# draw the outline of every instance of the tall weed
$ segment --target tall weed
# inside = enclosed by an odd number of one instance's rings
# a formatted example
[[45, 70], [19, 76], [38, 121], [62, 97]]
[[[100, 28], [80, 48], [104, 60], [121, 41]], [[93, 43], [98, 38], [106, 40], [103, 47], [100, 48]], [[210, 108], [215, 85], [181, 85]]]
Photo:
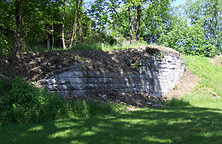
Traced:
[[190, 105], [190, 103], [182, 98], [177, 99], [179, 98], [174, 98], [170, 100], [168, 100], [165, 104], [168, 106], [177, 106], [175, 107], [182, 106], [186, 106]]
[[0, 121], [20, 123], [34, 122], [34, 123], [42, 121], [48, 121], [57, 119], [65, 117], [86, 117], [92, 115], [102, 114], [106, 114], [118, 111], [121, 106], [118, 104], [113, 104], [100, 102], [80, 100], [75, 100], [69, 101], [63, 98], [56, 94], [47, 92], [45, 89], [39, 89], [33, 86], [24, 80], [16, 78], [9, 81], [1, 81], [0, 90]]
[[[45, 90], [41, 90], [31, 85], [24, 80], [22, 79], [15, 78], [7, 82], [1, 82], [2, 84], [0, 91], [4, 94], [0, 98], [1, 103], [0, 106], [1, 114], [0, 112], [1, 119], [8, 121], [19, 122], [19, 123], [32, 122], [44, 121], [51, 120], [57, 117], [59, 111], [62, 107], [64, 100], [59, 97], [58, 95], [49, 93]], [[6, 90], [5, 87], [9, 87]]]

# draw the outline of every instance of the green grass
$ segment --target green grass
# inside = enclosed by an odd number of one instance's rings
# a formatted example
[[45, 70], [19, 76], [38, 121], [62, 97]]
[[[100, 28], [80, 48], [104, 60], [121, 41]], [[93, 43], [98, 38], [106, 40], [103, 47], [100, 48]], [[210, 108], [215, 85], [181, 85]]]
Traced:
[[[193, 94], [184, 96], [185, 101], [186, 100], [189, 100], [191, 104], [195, 106], [199, 106], [213, 108], [218, 108], [216, 107], [222, 108], [220, 105], [221, 105], [221, 103], [222, 99], [220, 99], [222, 96], [222, 69], [220, 66], [214, 65], [210, 62], [211, 60], [210, 58], [195, 56], [183, 56], [183, 58], [185, 61], [185, 63], [189, 70], [191, 71], [199, 77], [201, 78], [201, 79], [198, 86]], [[215, 93], [220, 97], [219, 99], [215, 99], [212, 94]]]
[[209, 58], [193, 56], [183, 56], [187, 67], [201, 78], [200, 84], [192, 94], [186, 95], [179, 100], [168, 101], [169, 107], [161, 108], [145, 108], [132, 112], [124, 112], [113, 114], [92, 116], [84, 118], [71, 118], [35, 124], [7, 124], [0, 127], [0, 143], [3, 144], [36, 144], [40, 143], [55, 144], [117, 144], [144, 144], [148, 143], [155, 144], [198, 144], [222, 144], [222, 124], [221, 120], [222, 116], [222, 98], [215, 99], [209, 91], [216, 92], [218, 96], [222, 96], [221, 91], [222, 93], [222, 69], [211, 64]]
[[[132, 48], [143, 46], [145, 46], [148, 44], [145, 42], [139, 42], [141, 43], [134, 42], [136, 43], [128, 44], [117, 44], [113, 45], [105, 44], [102, 45], [102, 43], [96, 43], [80, 44], [77, 48], [77, 46], [71, 48], [71, 49], [67, 47], [67, 50], [92, 50], [90, 49], [99, 50], [107, 51], [118, 50]], [[48, 50], [44, 48], [33, 48], [32, 51], [35, 52], [47, 52]], [[62, 47], [56, 47], [50, 50], [54, 51], [64, 51]], [[26, 49], [24, 50], [22, 51], [24, 52], [29, 52], [31, 51]]]
[[143, 42], [139, 43], [125, 44], [121, 45], [117, 44], [112, 46], [110, 45], [104, 45], [104, 47], [102, 47], [102, 50], [106, 51], [119, 50], [123, 49], [134, 48], [142, 46], [147, 46], [147, 43], [146, 42]]
[[[148, 44], [145, 42], [137, 43], [136, 41], [135, 43], [129, 44], [121, 44], [123, 45], [119, 44], [112, 45], [106, 44], [102, 45], [101, 43], [96, 43], [81, 45], [78, 46], [80, 47], [74, 46], [76, 47], [71, 48], [71, 50], [88, 50], [93, 49], [107, 51], [120, 50], [125, 49], [138, 47], [142, 46], [146, 46]], [[57, 50], [62, 50], [60, 49], [54, 49]]]
[[198, 143], [207, 144], [211, 143], [218, 144], [222, 143], [222, 138], [221, 140], [222, 133], [221, 110], [216, 109], [200, 108], [190, 106], [190, 107], [177, 108], [151, 109], [143, 109], [139, 111], [122, 113], [114, 115], [106, 115], [83, 118], [63, 119], [55, 121], [37, 124], [15, 125], [8, 125], [0, 129], [0, 144], [31, 144], [36, 144], [42, 143], [53, 144], [102, 144], [106, 143], [113, 144], [146, 144], [144, 143], [161, 144], [177, 143], [184, 144], [194, 144]]

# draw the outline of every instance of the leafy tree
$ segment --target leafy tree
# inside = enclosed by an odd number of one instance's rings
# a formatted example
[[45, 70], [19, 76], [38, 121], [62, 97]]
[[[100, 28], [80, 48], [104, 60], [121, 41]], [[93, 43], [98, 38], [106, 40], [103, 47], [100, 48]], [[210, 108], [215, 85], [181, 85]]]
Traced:
[[[57, 24], [53, 26], [58, 26], [58, 21], [62, 21], [58, 16], [60, 12], [54, 11], [53, 12], [54, 17], [52, 19], [52, 9], [59, 9], [60, 5], [60, 0], [52, 1], [44, 0], [40, 1], [16, 0], [9, 0], [7, 1], [1, 1], [1, 11], [3, 19], [1, 19], [1, 27], [3, 35], [2, 34], [1, 39], [4, 39], [4, 43], [6, 47], [3, 48], [10, 56], [11, 61], [16, 58], [16, 54], [24, 50], [34, 50], [36, 46], [40, 45], [40, 44], [49, 39], [50, 31], [49, 27], [53, 23]], [[53, 29], [58, 29], [54, 27]]]
[[110, 21], [108, 17], [110, 16], [108, 16], [109, 8], [110, 4], [109, 1], [103, 0], [96, 0], [92, 3], [91, 8], [89, 11], [89, 13], [93, 23], [92, 27], [100, 31], [105, 31], [106, 27], [109, 22]]
[[175, 9], [171, 10], [173, 15], [169, 20], [169, 25], [163, 26], [163, 31], [159, 40], [160, 44], [171, 47], [181, 52], [188, 54], [196, 55], [213, 56], [218, 53], [221, 47], [221, 32], [220, 28], [221, 18], [221, 11], [220, 7], [222, 6], [220, 2], [213, 0], [199, 0], [195, 1], [187, 1], [186, 4], [179, 8], [175, 14]]
[[222, 2], [217, 0], [195, 0], [187, 1], [185, 5], [176, 9], [170, 9], [170, 4], [172, 0], [98, 0], [91, 1], [75, 0], [39, 0], [35, 1], [25, 0], [9, 0], [0, 2], [0, 12], [1, 16], [0, 23], [0, 43], [2, 47], [0, 49], [1, 55], [9, 55], [10, 61], [14, 61], [17, 54], [23, 51], [31, 51], [50, 50], [50, 42], [53, 48], [56, 47], [70, 48], [75, 45], [75, 41], [84, 44], [101, 42], [113, 44], [116, 40], [112, 37], [120, 37], [120, 39], [127, 39], [131, 44], [135, 38], [136, 41], [144, 40], [149, 43], [153, 43], [158, 42], [159, 44], [171, 47], [183, 53], [210, 56], [214, 55], [221, 51], [222, 33], [221, 29], [222, 21], [221, 16], [222, 6]]
[[131, 43], [133, 38], [132, 38], [134, 34], [137, 41], [139, 42], [141, 37], [149, 43], [154, 42], [156, 41], [159, 36], [160, 31], [157, 31], [157, 29], [162, 23], [166, 23], [166, 22], [168, 18], [169, 5], [171, 1], [169, 0], [150, 1], [146, 0], [142, 1], [143, 0], [125, 0], [124, 2], [123, 0], [121, 7], [118, 8], [118, 12], [115, 12], [114, 16], [112, 18], [112, 29], [119, 32], [119, 33], [125, 37], [130, 37], [130, 41]]
[[73, 40], [77, 30], [78, 20], [79, 14], [81, 14], [82, 0], [78, 1], [80, 0], [76, 0], [76, 4], [75, 2], [76, 6], [75, 11], [75, 19], [73, 25], [73, 30], [71, 40], [69, 47], [71, 48], [73, 44]]
[[169, 10], [170, 8], [170, 2], [171, 4], [172, 0], [158, 0], [156, 1], [144, 1], [146, 2], [145, 4], [149, 6], [145, 7], [144, 8], [142, 18], [141, 18], [145, 25], [142, 31], [143, 31], [143, 38], [149, 43], [153, 43], [157, 42], [157, 41], [160, 36], [161, 31], [160, 28], [163, 25], [167, 24], [169, 20], [170, 16]]
[[190, 19], [191, 23], [191, 24], [195, 24], [197, 20], [202, 22], [202, 26], [204, 29], [205, 38], [206, 43], [211, 44], [212, 50], [210, 55], [214, 56], [217, 52], [217, 50], [221, 50], [221, 37], [222, 13], [222, 1], [214, 0], [198, 0], [194, 1], [187, 1], [185, 6], [184, 4], [186, 14], [187, 14]]

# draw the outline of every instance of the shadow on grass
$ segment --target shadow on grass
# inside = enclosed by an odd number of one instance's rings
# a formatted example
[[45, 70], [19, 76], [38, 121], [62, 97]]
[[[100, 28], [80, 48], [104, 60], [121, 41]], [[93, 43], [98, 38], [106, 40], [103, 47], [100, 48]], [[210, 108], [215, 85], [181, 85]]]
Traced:
[[150, 109], [143, 110], [112, 115], [90, 117], [88, 118], [81, 118], [65, 119], [56, 121], [37, 124], [17, 125], [9, 125], [0, 129], [0, 144], [8, 143], [25, 144], [35, 143], [60, 144], [82, 143], [103, 144], [105, 143], [110, 144], [127, 144], [131, 143], [136, 144], [140, 143], [143, 144], [147, 143], [158, 144], [162, 143], [166, 144], [171, 143], [182, 143], [186, 144], [197, 143], [205, 144], [214, 143], [222, 143], [222, 124], [221, 119], [222, 115], [219, 110], [215, 109], [200, 108], [188, 106], [190, 107], [182, 107]]

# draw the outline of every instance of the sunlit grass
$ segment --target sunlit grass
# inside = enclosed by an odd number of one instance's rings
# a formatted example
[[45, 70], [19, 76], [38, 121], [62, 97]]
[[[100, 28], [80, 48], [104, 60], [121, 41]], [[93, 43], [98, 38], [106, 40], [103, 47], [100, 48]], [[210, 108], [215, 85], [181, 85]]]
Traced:
[[149, 45], [145, 42], [141, 42], [139, 43], [135, 42], [131, 44], [125, 44], [119, 45], [121, 44], [111, 45], [113, 46], [109, 45], [104, 45], [102, 48], [102, 50], [106, 51], [119, 50], [123, 49], [134, 48], [142, 46], [144, 46]]
[[210, 62], [211, 60], [210, 58], [195, 56], [183, 56], [183, 58], [188, 69], [194, 73], [199, 77], [201, 78], [199, 85], [195, 90], [193, 94], [185, 95], [183, 98], [184, 100], [189, 101], [191, 105], [195, 106], [199, 106], [209, 108], [222, 108], [222, 69], [220, 66], [214, 65]]
[[129, 43], [130, 44], [125, 43], [127, 44], [116, 44], [112, 45], [99, 43], [83, 44], [83, 45], [76, 46], [70, 49], [73, 50], [88, 50], [92, 49], [107, 51], [120, 50], [125, 49], [134, 48], [142, 46], [146, 46], [148, 44], [145, 42], [141, 42], [139, 43], [135, 42], [131, 44]]
[[204, 88], [204, 87], [209, 89], [213, 90], [213, 91], [218, 93], [218, 95], [222, 95], [222, 68], [215, 65], [214, 65], [210, 62], [211, 60], [210, 58], [195, 56], [183, 56], [183, 58], [185, 61], [185, 63], [189, 70], [191, 71], [201, 78], [200, 84], [199, 88]]
[[[116, 50], [120, 50], [124, 49], [140, 47], [140, 46], [144, 46], [149, 45], [145, 42], [143, 42], [137, 43], [139, 42], [135, 42], [131, 44], [130, 43], [122, 44], [114, 44], [114, 45], [99, 43], [89, 43], [79, 44], [77, 47], [77, 45], [71, 48], [67, 47], [66, 51], [67, 50], [96, 50], [111, 51]], [[48, 50], [44, 48], [46, 47], [41, 47], [39, 48], [33, 48], [32, 51], [35, 52], [47, 52]], [[49, 50], [51, 51], [63, 51], [65, 50], [61, 47], [55, 47], [52, 49]], [[26, 49], [24, 50], [22, 51], [24, 52], [30, 52], [30, 50]]]

